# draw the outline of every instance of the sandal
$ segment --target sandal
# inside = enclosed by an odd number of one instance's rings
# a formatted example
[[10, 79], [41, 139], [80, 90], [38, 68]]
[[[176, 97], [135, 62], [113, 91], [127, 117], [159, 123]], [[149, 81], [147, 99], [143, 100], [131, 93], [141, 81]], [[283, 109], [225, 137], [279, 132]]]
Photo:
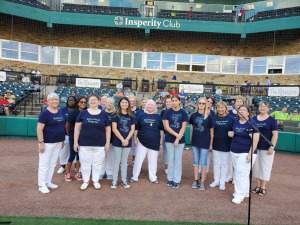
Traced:
[[260, 187], [255, 187], [257, 188], [254, 188], [251, 192], [255, 194], [261, 193], [259, 192], [261, 191]]
[[261, 188], [258, 194], [258, 195], [263, 196], [267, 195], [266, 194], [266, 189], [263, 189]]

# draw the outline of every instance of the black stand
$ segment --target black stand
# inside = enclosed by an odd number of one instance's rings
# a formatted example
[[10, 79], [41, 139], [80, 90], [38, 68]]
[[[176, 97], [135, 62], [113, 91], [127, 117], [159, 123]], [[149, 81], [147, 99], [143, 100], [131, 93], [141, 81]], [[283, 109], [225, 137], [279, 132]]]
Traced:
[[253, 136], [255, 131], [259, 133], [262, 138], [271, 146], [274, 147], [274, 146], [254, 125], [239, 112], [237, 108], [233, 105], [232, 104], [233, 110], [234, 108], [237, 112], [237, 114], [241, 115], [252, 128], [248, 129], [247, 130], [247, 131], [251, 131], [251, 140], [252, 138], [251, 147], [251, 159], [249, 181], [249, 195], [248, 212], [248, 225], [250, 225], [251, 209], [251, 201], [252, 177], [252, 172], [253, 154], [255, 150], [253, 150]]

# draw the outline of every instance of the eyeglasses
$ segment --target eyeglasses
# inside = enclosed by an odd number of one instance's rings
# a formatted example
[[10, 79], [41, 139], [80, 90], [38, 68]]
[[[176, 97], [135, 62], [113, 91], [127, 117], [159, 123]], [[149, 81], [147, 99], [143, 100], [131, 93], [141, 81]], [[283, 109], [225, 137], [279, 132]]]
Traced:
[[202, 102], [198, 103], [200, 105], [206, 105], [206, 103], [200, 103]]
[[207, 102], [212, 104], [214, 102], [211, 101], [209, 101]]
[[296, 111], [292, 112], [295, 113], [299, 113]]
[[79, 101], [79, 103], [83, 104], [87, 104], [87, 102], [85, 101]]

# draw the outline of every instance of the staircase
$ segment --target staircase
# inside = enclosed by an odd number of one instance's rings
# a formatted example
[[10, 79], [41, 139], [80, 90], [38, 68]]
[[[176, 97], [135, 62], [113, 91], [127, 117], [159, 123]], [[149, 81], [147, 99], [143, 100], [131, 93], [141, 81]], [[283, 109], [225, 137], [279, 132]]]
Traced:
[[24, 117], [24, 111], [25, 113], [25, 117], [34, 118], [38, 118], [39, 115], [44, 104], [43, 99], [44, 101], [44, 97], [42, 94], [41, 101], [40, 103], [39, 100], [39, 96], [38, 94], [34, 94], [27, 99], [25, 105], [25, 101], [21, 103], [19, 107], [23, 110], [16, 116], [19, 117]]

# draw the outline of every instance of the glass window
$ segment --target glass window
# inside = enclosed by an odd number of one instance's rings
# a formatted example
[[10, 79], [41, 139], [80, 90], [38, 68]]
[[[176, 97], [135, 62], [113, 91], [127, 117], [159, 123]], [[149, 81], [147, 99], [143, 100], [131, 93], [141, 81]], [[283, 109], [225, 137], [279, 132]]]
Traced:
[[238, 58], [237, 61], [237, 74], [242, 74], [249, 75], [251, 70], [251, 58]]
[[21, 51], [24, 52], [29, 52], [38, 54], [38, 45], [29, 44], [25, 43], [21, 43]]
[[3, 49], [18, 50], [18, 42], [12, 41], [2, 41], [2, 47]]
[[60, 63], [63, 64], [68, 64], [68, 61], [69, 49], [64, 48], [60, 48]]
[[300, 56], [286, 56], [285, 61], [285, 74], [299, 74], [300, 72]]
[[225, 73], [229, 73], [233, 74], [235, 73], [235, 69], [236, 59], [235, 57], [222, 57], [222, 72]]
[[185, 54], [178, 54], [177, 57], [177, 62], [180, 63], [189, 63], [191, 59], [191, 55]]
[[193, 55], [192, 58], [192, 62], [195, 63], [199, 63], [204, 64], [206, 61], [206, 56], [204, 55]]
[[121, 67], [121, 52], [113, 52], [113, 67]]
[[134, 63], [133, 67], [136, 68], [142, 68], [142, 53], [134, 53]]
[[46, 46], [48, 47], [42, 47], [41, 50], [41, 63], [48, 64], [54, 64], [55, 50], [55, 48], [50, 46]]
[[89, 65], [90, 53], [90, 51], [88, 50], [82, 50], [81, 53], [81, 65]]
[[221, 57], [219, 56], [207, 56], [207, 72], [212, 72], [219, 73], [220, 71], [220, 65]]
[[207, 63], [212, 64], [220, 64], [220, 61], [221, 57], [219, 56], [207, 56]]
[[132, 54], [133, 53], [125, 52], [123, 54], [123, 67], [126, 68], [131, 68], [131, 64]]
[[147, 60], [159, 60], [162, 58], [160, 56], [162, 55], [159, 53], [147, 53]]
[[162, 69], [165, 70], [175, 70], [175, 62], [162, 62]]
[[175, 61], [175, 57], [176, 55], [175, 54], [165, 53], [166, 54], [162, 54], [162, 60], [165, 61]]
[[100, 66], [100, 50], [92, 50], [92, 60], [91, 65], [94, 66]]
[[147, 64], [147, 69], [160, 69], [160, 61], [148, 61]]
[[209, 65], [208, 63], [207, 68], [207, 72], [212, 72], [219, 73], [220, 71], [220, 65], [214, 64]]
[[5, 49], [2, 49], [2, 56], [3, 58], [18, 59], [18, 51], [9, 50]]
[[71, 49], [71, 60], [70, 64], [77, 65], [79, 64], [79, 49]]
[[6, 58], [17, 59], [19, 58], [18, 49], [18, 42], [12, 41], [2, 41], [2, 57]]
[[21, 59], [23, 60], [36, 61], [37, 63], [38, 59], [38, 54], [23, 52], [21, 52]]
[[267, 62], [268, 60], [268, 68], [282, 68], [283, 64], [283, 61], [284, 57], [282, 56], [276, 56], [272, 57], [268, 57]]
[[177, 64], [177, 71], [190, 71], [190, 65], [182, 64]]
[[102, 66], [110, 66], [110, 62], [111, 52], [109, 51], [103, 51], [102, 54]]
[[266, 74], [266, 70], [267, 58], [265, 57], [256, 57], [258, 58], [253, 58], [253, 74]]

